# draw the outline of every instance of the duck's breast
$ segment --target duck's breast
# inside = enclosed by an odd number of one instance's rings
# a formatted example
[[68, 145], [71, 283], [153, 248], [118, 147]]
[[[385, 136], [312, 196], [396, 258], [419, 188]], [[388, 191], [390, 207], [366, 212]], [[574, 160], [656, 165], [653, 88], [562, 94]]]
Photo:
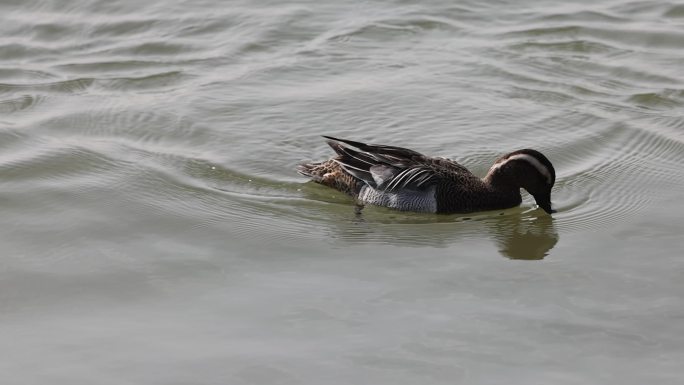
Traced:
[[431, 186], [422, 191], [414, 190], [402, 190], [394, 192], [388, 192], [381, 190], [377, 190], [365, 184], [358, 194], [358, 198], [362, 203], [388, 207], [404, 211], [426, 212], [435, 213], [437, 210], [437, 204], [435, 196], [435, 186]]

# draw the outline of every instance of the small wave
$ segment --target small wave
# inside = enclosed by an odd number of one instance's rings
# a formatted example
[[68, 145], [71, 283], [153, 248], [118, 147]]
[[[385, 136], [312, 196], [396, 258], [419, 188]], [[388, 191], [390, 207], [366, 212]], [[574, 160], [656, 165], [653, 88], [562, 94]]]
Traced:
[[680, 5], [666, 1], [660, 1], [656, 2], [652, 1], [634, 0], [635, 1], [617, 2], [609, 8], [611, 12], [633, 18], [635, 17], [654, 16], [659, 16], [664, 15], [673, 10], [676, 10]]
[[4, 113], [8, 114], [28, 109], [33, 107], [39, 104], [44, 97], [38, 96], [25, 95], [20, 97], [11, 99], [0, 100], [0, 113]]
[[673, 5], [663, 13], [663, 16], [667, 18], [671, 18], [678, 19], [684, 18], [684, 5], [680, 4], [678, 5]]
[[372, 40], [383, 40], [418, 34], [431, 31], [458, 31], [463, 28], [454, 20], [448, 18], [442, 17], [424, 15], [416, 16], [407, 15], [402, 18], [380, 18], [366, 21], [353, 27], [348, 27], [344, 30], [332, 31], [328, 31], [324, 36], [325, 40], [332, 41], [347, 41], [353, 38], [358, 38]]
[[43, 92], [68, 93], [79, 93], [86, 90], [95, 82], [95, 78], [79, 78], [68, 80], [55, 82], [41, 83], [14, 84], [4, 83], [0, 83], [0, 94], [19, 91], [22, 92], [30, 91]]
[[542, 22], [581, 22], [585, 23], [587, 22], [606, 23], [620, 23], [629, 22], [629, 18], [623, 17], [605, 12], [606, 11], [587, 10], [578, 11], [561, 13], [553, 13], [536, 16], [531, 20]]
[[157, 17], [153, 18], [137, 18], [133, 20], [116, 20], [97, 23], [91, 26], [90, 29], [93, 36], [101, 37], [102, 38], [107, 37], [139, 35], [157, 27], [165, 21], [169, 23], [172, 21], [168, 20], [161, 20]]
[[524, 51], [544, 53], [548, 55], [551, 52], [577, 54], [611, 54], [621, 52], [623, 51], [607, 44], [584, 39], [572, 39], [572, 40], [548, 42], [540, 42], [532, 41], [509, 45], [511, 50], [516, 51]]
[[98, 81], [98, 85], [103, 88], [122, 91], [131, 90], [167, 90], [174, 87], [180, 86], [187, 77], [182, 71], [169, 71], [167, 72], [157, 73], [139, 77], [130, 77], [105, 79]]
[[160, 67], [164, 67], [165, 63], [160, 61], [152, 60], [138, 60], [133, 58], [117, 60], [118, 59], [111, 59], [103, 60], [99, 59], [95, 60], [89, 58], [85, 60], [75, 60], [71, 59], [66, 62], [59, 62], [54, 64], [52, 68], [72, 73], [104, 73], [109, 74], [113, 72], [117, 74], [123, 72], [145, 70], [159, 70]]
[[32, 58], [50, 56], [55, 53], [54, 49], [36, 45], [29, 45], [21, 43], [9, 43], [0, 45], [0, 62], [14, 60], [24, 60]]
[[667, 89], [662, 91], [637, 94], [633, 95], [626, 99], [626, 102], [643, 108], [662, 109], [682, 108], [684, 105], [684, 90], [679, 90]]
[[121, 57], [134, 57], [138, 58], [145, 57], [162, 57], [169, 56], [178, 57], [178, 55], [197, 55], [199, 49], [191, 44], [175, 43], [164, 41], [144, 41], [142, 42], [136, 42], [136, 44], [128, 44], [121, 46], [113, 47], [101, 52], [103, 54]]
[[29, 182], [35, 187], [47, 184], [51, 186], [56, 185], [66, 186], [85, 183], [89, 185], [103, 183], [102, 178], [103, 173], [109, 173], [115, 166], [115, 161], [96, 149], [87, 148], [75, 143], [71, 143], [67, 141], [44, 138], [41, 142], [35, 141], [30, 148], [24, 147], [6, 149], [0, 159], [0, 170], [2, 170], [3, 182], [9, 185], [14, 184], [23, 185], [24, 181]]
[[684, 47], [684, 34], [672, 31], [644, 30], [640, 30], [636, 31], [631, 29], [617, 28], [600, 28], [595, 26], [573, 25], [556, 25], [552, 26], [526, 28], [515, 31], [502, 31], [501, 36], [505, 38], [512, 38], [516, 39], [528, 37], [551, 39], [567, 38], [580, 39], [592, 39], [600, 41], [622, 49], [632, 50], [637, 47], [651, 51], [660, 49], [669, 52], [672, 50], [678, 50]]

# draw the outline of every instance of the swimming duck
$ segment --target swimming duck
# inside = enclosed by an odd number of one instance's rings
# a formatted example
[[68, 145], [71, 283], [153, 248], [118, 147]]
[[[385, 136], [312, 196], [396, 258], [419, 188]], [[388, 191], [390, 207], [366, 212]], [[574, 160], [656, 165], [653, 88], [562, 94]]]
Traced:
[[305, 163], [298, 166], [297, 171], [315, 182], [328, 186], [354, 197], [361, 203], [383, 206], [404, 211], [439, 213], [463, 213], [510, 208], [517, 206], [522, 202], [520, 188], [524, 188], [535, 198], [537, 205], [549, 214], [553, 213], [550, 196], [555, 180], [555, 171], [550, 161], [540, 152], [530, 149], [521, 149], [502, 156], [495, 161], [484, 178], [477, 177], [463, 166], [450, 159], [426, 156], [410, 149], [385, 145], [376, 145], [325, 136], [329, 145], [338, 155], [330, 160], [317, 163]]

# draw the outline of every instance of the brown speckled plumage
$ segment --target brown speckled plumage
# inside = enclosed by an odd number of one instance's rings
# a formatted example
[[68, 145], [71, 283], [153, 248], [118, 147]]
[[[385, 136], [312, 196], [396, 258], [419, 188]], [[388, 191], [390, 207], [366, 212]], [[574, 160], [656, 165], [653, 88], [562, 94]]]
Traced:
[[312, 178], [316, 182], [353, 196], [357, 195], [361, 187], [361, 182], [343, 169], [340, 164], [331, 159], [320, 163], [304, 164], [298, 166], [298, 170], [301, 174]]
[[[348, 194], [367, 203], [384, 205], [402, 210], [427, 211], [442, 213], [464, 213], [513, 207], [521, 204], [520, 188], [524, 188], [534, 196], [540, 207], [551, 214], [550, 192], [555, 180], [555, 171], [546, 157], [535, 150], [524, 149], [507, 154], [497, 159], [485, 178], [481, 179], [459, 164], [451, 160], [437, 157], [428, 157], [412, 150], [393, 146], [371, 145], [348, 140], [327, 137], [329, 145], [338, 153], [335, 158], [319, 163], [302, 164], [298, 168], [299, 172], [317, 182]], [[420, 206], [413, 205], [410, 200], [419, 200]], [[426, 199], [432, 200], [433, 204], [426, 203]]]

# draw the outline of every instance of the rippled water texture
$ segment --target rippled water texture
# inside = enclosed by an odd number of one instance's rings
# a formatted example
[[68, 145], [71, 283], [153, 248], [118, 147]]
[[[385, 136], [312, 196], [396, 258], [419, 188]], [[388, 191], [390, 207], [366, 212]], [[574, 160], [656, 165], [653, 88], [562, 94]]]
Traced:
[[[0, 2], [0, 337], [2, 384], [648, 384], [679, 384], [684, 376], [684, 267], [681, 238], [684, 231], [684, 3], [660, 1], [297, 1], [6, 1]], [[405, 147], [458, 160], [481, 176], [502, 153], [525, 147], [542, 150], [556, 166], [557, 180], [552, 197], [557, 214], [549, 218], [526, 196], [521, 208], [464, 216], [413, 215], [369, 206], [358, 212], [352, 200], [295, 174], [297, 163], [331, 156], [322, 134]]]

